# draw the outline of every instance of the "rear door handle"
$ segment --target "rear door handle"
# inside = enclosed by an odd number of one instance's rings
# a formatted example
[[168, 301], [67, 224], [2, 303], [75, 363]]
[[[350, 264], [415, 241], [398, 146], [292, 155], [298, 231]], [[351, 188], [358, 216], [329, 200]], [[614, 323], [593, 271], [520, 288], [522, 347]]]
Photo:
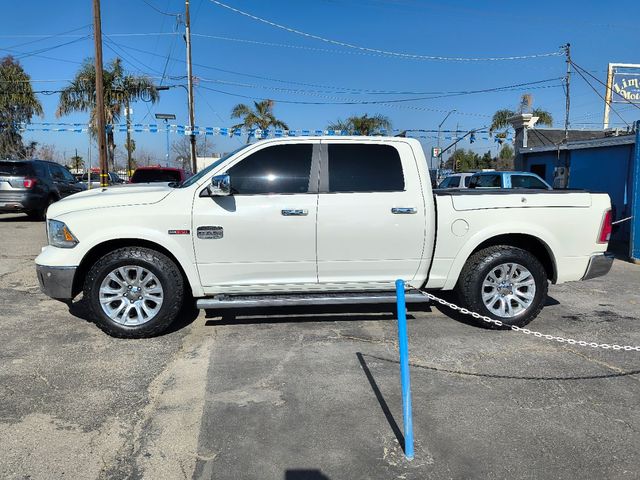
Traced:
[[304, 209], [284, 209], [280, 211], [283, 216], [307, 216], [308, 214], [308, 210]]
[[391, 213], [394, 214], [416, 214], [417, 212], [416, 208], [410, 207], [395, 207], [391, 209]]

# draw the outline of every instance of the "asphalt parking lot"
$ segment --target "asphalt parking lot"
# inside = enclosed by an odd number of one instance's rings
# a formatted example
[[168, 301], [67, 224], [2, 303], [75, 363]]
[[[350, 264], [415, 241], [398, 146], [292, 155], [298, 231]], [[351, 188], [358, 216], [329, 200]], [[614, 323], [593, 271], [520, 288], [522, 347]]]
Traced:
[[[395, 315], [388, 311], [358, 308], [347, 309], [246, 311], [222, 316], [209, 312], [186, 318], [172, 333], [149, 340], [116, 340], [105, 335], [86, 319], [81, 303], [70, 308], [39, 293], [33, 260], [45, 242], [44, 224], [19, 215], [1, 215], [0, 226], [0, 479], [100, 478], [199, 479], [414, 479], [434, 478], [631, 479], [640, 478], [640, 354], [562, 345], [513, 332], [484, 330], [466, 323], [449, 312], [432, 306], [410, 312], [408, 319], [416, 446], [415, 460], [406, 462], [401, 449], [402, 425]], [[640, 266], [617, 261], [608, 277], [551, 287], [549, 304], [529, 328], [547, 333], [592, 341], [640, 345]]]

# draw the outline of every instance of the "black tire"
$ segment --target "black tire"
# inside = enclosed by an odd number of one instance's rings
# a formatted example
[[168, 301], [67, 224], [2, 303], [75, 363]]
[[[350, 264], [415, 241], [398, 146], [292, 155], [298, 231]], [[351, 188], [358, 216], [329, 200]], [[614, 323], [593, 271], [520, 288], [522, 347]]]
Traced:
[[[100, 258], [90, 269], [85, 279], [83, 291], [84, 298], [89, 308], [92, 318], [98, 327], [111, 336], [121, 338], [146, 338], [158, 335], [165, 331], [177, 317], [182, 307], [185, 296], [184, 280], [181, 272], [174, 262], [164, 254], [151, 249], [140, 247], [125, 247], [116, 250]], [[100, 303], [99, 291], [101, 284], [108, 274], [117, 268], [126, 265], [142, 266], [156, 276], [163, 290], [163, 301], [156, 315], [148, 321], [139, 325], [124, 325], [113, 320], [104, 312]]]
[[[516, 247], [501, 245], [486, 248], [477, 252], [470, 257], [461, 272], [456, 288], [456, 292], [461, 305], [470, 310], [503, 322], [506, 328], [511, 325], [521, 327], [525, 326], [539, 314], [547, 298], [548, 286], [548, 280], [546, 272], [543, 266], [537, 258], [527, 251]], [[533, 276], [536, 290], [532, 301], [524, 311], [513, 317], [503, 317], [496, 315], [485, 306], [482, 297], [484, 280], [493, 269], [505, 263], [516, 263], [526, 268]], [[490, 328], [500, 328], [492, 324], [479, 319], [477, 321], [479, 325]]]

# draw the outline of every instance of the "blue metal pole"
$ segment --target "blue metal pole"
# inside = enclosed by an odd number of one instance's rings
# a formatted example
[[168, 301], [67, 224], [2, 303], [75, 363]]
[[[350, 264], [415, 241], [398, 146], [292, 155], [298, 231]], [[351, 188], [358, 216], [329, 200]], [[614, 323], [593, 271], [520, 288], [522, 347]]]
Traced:
[[168, 166], [169, 160], [170, 151], [169, 134], [168, 120], [166, 118], [165, 121], [166, 141], [166, 165], [164, 166]]
[[406, 318], [405, 285], [404, 281], [400, 279], [396, 281], [397, 312], [398, 320], [398, 332], [400, 363], [402, 397], [404, 437], [404, 450], [406, 458], [410, 460], [414, 459], [414, 446], [410, 381], [408, 342]]
[[640, 121], [635, 122], [636, 131], [634, 164], [631, 170], [632, 174], [631, 185], [632, 185], [631, 198], [631, 214], [632, 216], [630, 230], [630, 250], [629, 254], [632, 259], [636, 260], [640, 260]]

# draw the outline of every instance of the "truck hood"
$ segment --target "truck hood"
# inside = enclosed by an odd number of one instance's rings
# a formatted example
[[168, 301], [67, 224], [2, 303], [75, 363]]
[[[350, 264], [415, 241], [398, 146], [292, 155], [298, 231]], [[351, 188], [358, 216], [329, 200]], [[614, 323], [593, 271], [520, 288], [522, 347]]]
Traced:
[[160, 184], [152, 186], [147, 185], [126, 185], [101, 188], [95, 188], [74, 194], [59, 201], [51, 205], [48, 210], [47, 215], [50, 219], [61, 215], [75, 211], [132, 205], [151, 204], [157, 203], [173, 192], [175, 188], [170, 187], [166, 184]]

